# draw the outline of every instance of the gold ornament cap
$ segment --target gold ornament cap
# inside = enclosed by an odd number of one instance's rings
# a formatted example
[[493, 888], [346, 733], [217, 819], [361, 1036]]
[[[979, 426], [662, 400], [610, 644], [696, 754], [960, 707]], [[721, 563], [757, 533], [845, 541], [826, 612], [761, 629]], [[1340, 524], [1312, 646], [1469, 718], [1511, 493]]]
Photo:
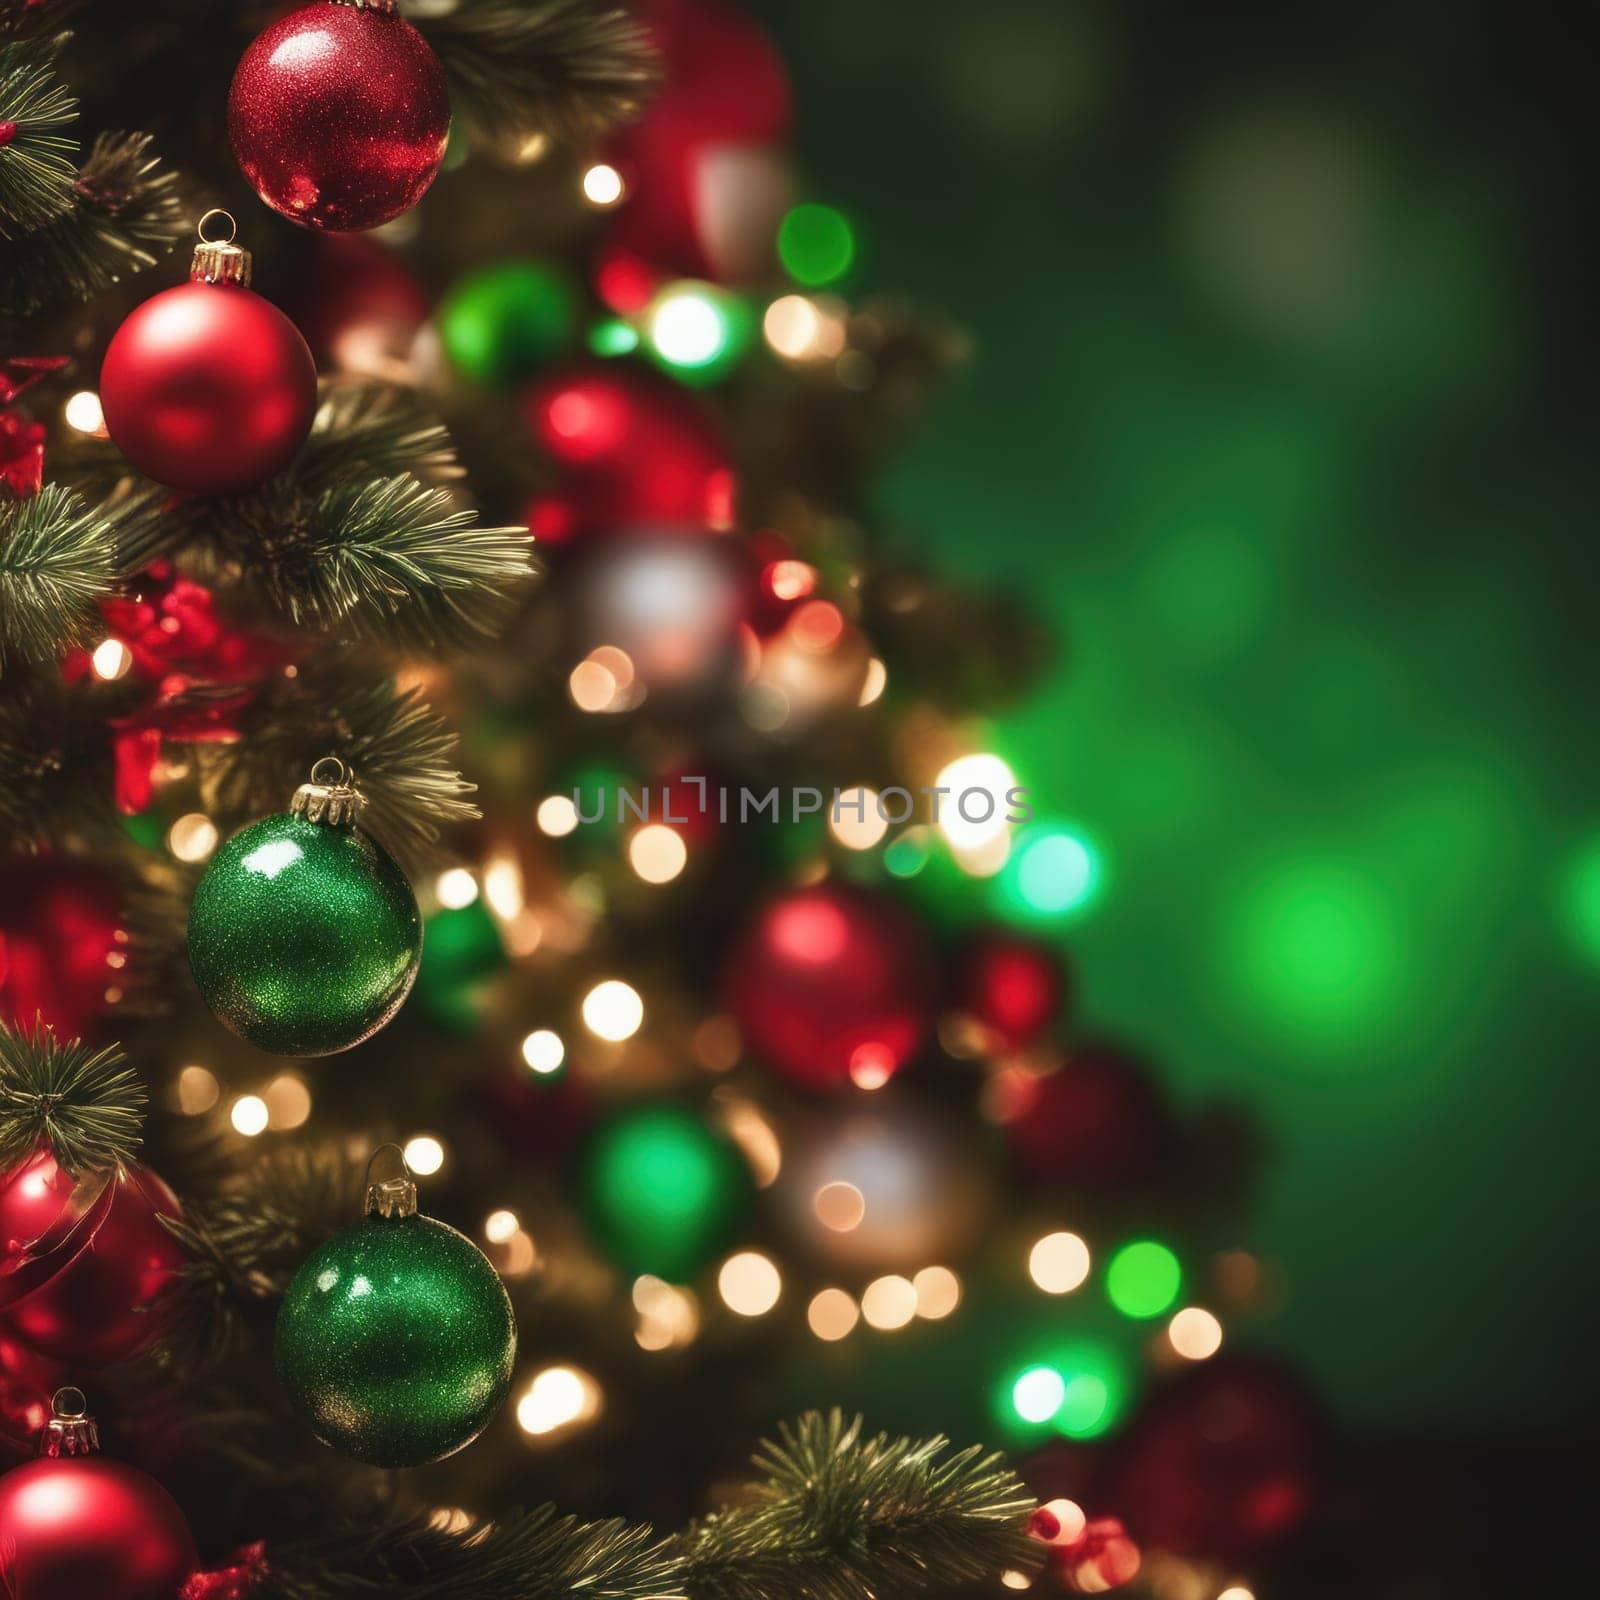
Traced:
[[[418, 1209], [418, 1191], [401, 1147], [393, 1142], [387, 1142], [376, 1149], [368, 1161], [365, 1212], [387, 1218], [408, 1217], [416, 1214]], [[399, 1168], [398, 1173], [385, 1178], [375, 1179], [374, 1173], [381, 1157], [392, 1151]]]
[[361, 817], [366, 805], [366, 798], [356, 786], [353, 769], [339, 757], [330, 755], [319, 759], [312, 768], [307, 782], [298, 787], [291, 800], [291, 813], [308, 821], [336, 827], [353, 825]]
[[52, 1399], [52, 1414], [45, 1423], [39, 1439], [38, 1452], [40, 1456], [53, 1458], [90, 1455], [98, 1452], [99, 1444], [96, 1420], [87, 1414], [87, 1401], [83, 1392], [75, 1387], [68, 1386], [56, 1391]]
[[[197, 227], [199, 241], [194, 250], [190, 271], [191, 281], [248, 287], [251, 281], [252, 261], [251, 253], [233, 243], [237, 230], [235, 221], [231, 214], [219, 208], [213, 208], [202, 217]], [[215, 239], [207, 238], [207, 228], [216, 219], [224, 219], [226, 226], [226, 235]]]

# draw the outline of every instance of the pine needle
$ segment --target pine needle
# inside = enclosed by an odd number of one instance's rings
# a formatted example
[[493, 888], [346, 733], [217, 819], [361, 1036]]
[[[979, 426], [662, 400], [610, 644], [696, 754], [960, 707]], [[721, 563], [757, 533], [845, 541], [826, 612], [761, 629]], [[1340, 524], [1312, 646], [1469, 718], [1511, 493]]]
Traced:
[[42, 1143], [48, 1143], [60, 1165], [73, 1173], [105, 1169], [131, 1160], [140, 1146], [146, 1095], [143, 1085], [115, 1047], [94, 1050], [77, 1040], [61, 1043], [54, 1030], [41, 1024], [32, 1029], [15, 1029], [0, 1021], [0, 1171], [7, 1170]]
[[37, 660], [57, 655], [66, 646], [81, 642], [93, 617], [95, 602], [110, 592], [114, 569], [114, 542], [108, 524], [72, 491], [50, 484], [37, 495], [20, 501], [0, 497], [0, 669], [8, 657]]
[[78, 142], [65, 131], [76, 120], [77, 102], [47, 64], [17, 50], [8, 63], [0, 63], [0, 124], [13, 124], [12, 139], [0, 149], [0, 239], [10, 240], [55, 220], [72, 207]]

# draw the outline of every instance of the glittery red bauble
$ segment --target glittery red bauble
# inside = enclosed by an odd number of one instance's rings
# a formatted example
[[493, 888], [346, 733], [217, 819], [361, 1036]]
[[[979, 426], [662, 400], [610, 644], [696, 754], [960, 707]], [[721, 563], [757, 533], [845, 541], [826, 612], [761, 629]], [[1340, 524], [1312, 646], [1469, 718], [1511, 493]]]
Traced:
[[827, 883], [786, 893], [765, 906], [732, 946], [725, 974], [725, 998], [754, 1054], [796, 1080], [817, 1089], [854, 1082], [879, 1086], [916, 1051], [925, 1034], [932, 1003], [932, 965], [922, 931], [913, 917], [894, 901], [873, 891]]
[[430, 46], [412, 26], [393, 11], [332, 0], [316, 0], [267, 27], [243, 54], [231, 85], [228, 112], [229, 138], [241, 170], [264, 202], [295, 222], [337, 233], [372, 229], [412, 207], [430, 187], [443, 160], [451, 120], [444, 71]]
[[558, 489], [535, 500], [528, 522], [540, 544], [558, 543], [581, 536], [635, 530], [653, 532], [725, 529], [734, 522], [734, 474], [719, 422], [702, 401], [666, 379], [631, 370], [595, 366], [558, 373], [532, 387], [524, 402], [524, 413], [535, 439], [562, 474]]
[[[639, 118], [620, 133], [608, 155], [624, 177], [627, 198], [618, 209], [603, 258], [602, 276], [614, 278], [629, 267], [646, 284], [659, 275], [742, 280], [758, 275], [770, 261], [773, 237], [788, 199], [788, 175], [783, 153], [791, 122], [791, 95], [784, 65], [768, 38], [742, 10], [711, 0], [648, 0], [638, 9], [659, 52], [664, 80]], [[616, 285], [601, 285], [608, 303], [615, 303]]]
[[68, 1174], [43, 1147], [0, 1182], [0, 1295], [21, 1294], [7, 1309], [7, 1325], [18, 1338], [46, 1356], [86, 1369], [111, 1365], [140, 1353], [166, 1326], [160, 1300], [186, 1258], [159, 1218], [181, 1216], [180, 1203], [164, 1181], [149, 1168], [135, 1164], [108, 1178]]
[[982, 1024], [1003, 1048], [1018, 1049], [1034, 1041], [1059, 1015], [1066, 987], [1065, 972], [1060, 957], [1048, 944], [1003, 930], [992, 930], [976, 936], [962, 955], [958, 991], [960, 1008]]
[[100, 395], [108, 434], [137, 469], [161, 484], [199, 494], [223, 494], [254, 488], [285, 466], [309, 433], [316, 403], [316, 369], [305, 339], [281, 311], [246, 287], [192, 281], [157, 294], [129, 315], [109, 344], [102, 368]]
[[43, 857], [0, 866], [0, 1018], [17, 1026], [32, 1027], [38, 1019], [67, 1036], [92, 1037], [98, 1032], [117, 974], [110, 960], [122, 950], [121, 894], [114, 880], [95, 869], [81, 864]]
[[1029, 1082], [1015, 1105], [1008, 1108], [1006, 1133], [1020, 1164], [1041, 1182], [1068, 1188], [1104, 1190], [1137, 1183], [1152, 1176], [1171, 1137], [1171, 1115], [1153, 1077], [1140, 1062], [1112, 1046], [1088, 1045], [1074, 1049], [1054, 1072]]
[[1107, 1473], [1101, 1498], [1117, 1507], [1133, 1536], [1144, 1548], [1240, 1563], [1296, 1529], [1312, 1504], [1321, 1427], [1318, 1411], [1300, 1380], [1285, 1369], [1257, 1357], [1223, 1355], [1206, 1362], [1151, 1393], [1118, 1444]]
[[179, 1505], [153, 1477], [126, 1463], [100, 1455], [41, 1457], [0, 1475], [0, 1590], [11, 1600], [172, 1600], [199, 1561], [191, 1532]]

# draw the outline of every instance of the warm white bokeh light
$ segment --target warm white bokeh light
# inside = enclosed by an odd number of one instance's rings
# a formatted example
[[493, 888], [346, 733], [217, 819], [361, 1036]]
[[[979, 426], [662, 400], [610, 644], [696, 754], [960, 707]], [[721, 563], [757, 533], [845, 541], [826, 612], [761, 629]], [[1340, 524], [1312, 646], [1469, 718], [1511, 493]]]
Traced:
[[629, 984], [612, 978], [599, 983], [586, 994], [582, 1002], [581, 1013], [585, 1026], [600, 1039], [620, 1043], [634, 1035], [642, 1024], [644, 1012], [642, 998]]
[[577, 808], [570, 796], [557, 794], [548, 796], [541, 801], [536, 811], [536, 823], [540, 830], [549, 837], [563, 837], [573, 832], [579, 824]]
[[196, 812], [182, 815], [171, 824], [167, 836], [168, 849], [178, 860], [193, 863], [208, 859], [219, 843], [219, 833], [214, 823], [205, 814]]
[[853, 1297], [841, 1288], [831, 1287], [819, 1291], [808, 1305], [807, 1319], [811, 1332], [822, 1341], [832, 1342], [845, 1338], [859, 1323], [860, 1311]]
[[917, 1311], [917, 1291], [909, 1279], [899, 1275], [886, 1275], [873, 1281], [863, 1293], [861, 1303], [862, 1315], [870, 1326], [881, 1331], [893, 1331], [904, 1327], [912, 1321]]
[[64, 408], [64, 418], [68, 426], [81, 433], [92, 434], [102, 431], [104, 426], [103, 409], [97, 393], [85, 390], [74, 393], [67, 401]]
[[620, 173], [612, 165], [597, 163], [586, 170], [582, 179], [583, 194], [590, 203], [598, 207], [609, 207], [622, 198], [624, 187]]
[[479, 886], [476, 878], [471, 871], [463, 867], [453, 867], [440, 874], [435, 885], [435, 894], [440, 905], [447, 909], [462, 909], [474, 903], [479, 896]]
[[500, 1209], [489, 1214], [484, 1223], [484, 1235], [487, 1241], [494, 1244], [505, 1244], [515, 1237], [520, 1230], [520, 1222], [515, 1212], [507, 1209]]
[[961, 1290], [959, 1278], [950, 1268], [934, 1265], [922, 1269], [914, 1275], [912, 1282], [916, 1295], [916, 1314], [924, 1319], [939, 1320], [952, 1314], [960, 1304]]
[[517, 1423], [526, 1433], [538, 1437], [589, 1419], [599, 1411], [600, 1392], [593, 1379], [578, 1367], [555, 1364], [538, 1372], [516, 1405]]
[[444, 1163], [445, 1153], [443, 1145], [436, 1137], [429, 1135], [418, 1135], [407, 1141], [403, 1148], [403, 1158], [406, 1165], [415, 1175], [430, 1176], [440, 1171]]
[[1080, 1287], [1088, 1277], [1091, 1265], [1090, 1252], [1085, 1242], [1076, 1234], [1064, 1230], [1044, 1236], [1035, 1243], [1029, 1255], [1028, 1270], [1035, 1285], [1046, 1293], [1063, 1294]]
[[1200, 1307], [1187, 1307], [1176, 1313], [1169, 1323], [1168, 1336], [1174, 1352], [1187, 1360], [1197, 1361], [1206, 1359], [1218, 1352], [1223, 1344], [1223, 1328], [1214, 1314]]
[[269, 1115], [267, 1104], [260, 1096], [246, 1095], [236, 1099], [231, 1108], [230, 1119], [236, 1131], [248, 1137], [255, 1137], [264, 1131], [268, 1125]]
[[125, 675], [132, 665], [133, 659], [131, 650], [120, 639], [108, 638], [100, 643], [93, 652], [91, 658], [92, 669], [97, 677], [105, 681], [113, 681]]
[[565, 1058], [565, 1046], [559, 1035], [550, 1029], [537, 1029], [525, 1036], [521, 1045], [521, 1051], [524, 1062], [534, 1073], [546, 1075], [556, 1072], [561, 1066]]
[[976, 852], [1008, 832], [1007, 812], [1012, 808], [1005, 796], [1016, 784], [1015, 774], [999, 756], [987, 752], [962, 756], [945, 765], [935, 780], [935, 786], [950, 791], [939, 798], [938, 826], [954, 850]]
[[636, 874], [647, 883], [660, 884], [670, 881], [682, 872], [687, 862], [688, 852], [681, 833], [661, 822], [642, 825], [632, 834], [628, 847], [629, 862]]
[[772, 1310], [780, 1298], [782, 1285], [778, 1268], [769, 1258], [756, 1251], [743, 1251], [732, 1256], [723, 1264], [718, 1276], [718, 1290], [725, 1304], [739, 1316], [759, 1317]]
[[830, 804], [828, 825], [831, 834], [843, 847], [855, 850], [869, 850], [883, 838], [888, 828], [888, 822], [880, 809], [878, 791], [866, 786], [856, 786], [840, 791], [837, 801]]

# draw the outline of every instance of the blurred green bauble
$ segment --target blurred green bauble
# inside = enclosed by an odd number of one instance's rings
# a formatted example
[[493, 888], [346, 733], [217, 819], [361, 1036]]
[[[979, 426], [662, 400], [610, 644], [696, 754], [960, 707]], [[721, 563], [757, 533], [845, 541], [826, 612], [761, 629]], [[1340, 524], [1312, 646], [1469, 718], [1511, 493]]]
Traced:
[[648, 1273], [681, 1283], [729, 1241], [739, 1218], [746, 1212], [752, 1183], [739, 1151], [689, 1108], [658, 1104], [626, 1111], [601, 1128], [586, 1153], [580, 1188], [591, 1229], [607, 1257], [629, 1274]]
[[188, 922], [188, 957], [199, 990], [216, 1017], [245, 1040], [275, 1055], [318, 1056], [345, 1050], [373, 1035], [397, 1013], [416, 976], [422, 945], [421, 919], [411, 886], [394, 860], [365, 831], [282, 813], [242, 828], [217, 852], [195, 891]]
[[469, 1239], [444, 1223], [416, 1214], [391, 1216], [371, 1215], [326, 1243], [303, 1264], [288, 1289], [277, 1318], [274, 1354], [279, 1380], [320, 1441], [361, 1462], [384, 1467], [412, 1467], [447, 1457], [475, 1439], [504, 1403], [511, 1381], [516, 1345], [515, 1321], [507, 1292], [491, 1264]]
[[428, 918], [426, 943], [417, 985], [418, 1000], [430, 1020], [441, 1027], [466, 1034], [479, 1025], [490, 981], [506, 967], [508, 961], [500, 931], [489, 908], [479, 899], [464, 907], [442, 908]]
[[492, 388], [507, 387], [529, 378], [571, 341], [577, 318], [576, 296], [564, 273], [537, 262], [522, 260], [489, 265], [460, 279], [447, 294], [438, 311], [438, 325], [446, 354], [456, 372], [473, 383]]

